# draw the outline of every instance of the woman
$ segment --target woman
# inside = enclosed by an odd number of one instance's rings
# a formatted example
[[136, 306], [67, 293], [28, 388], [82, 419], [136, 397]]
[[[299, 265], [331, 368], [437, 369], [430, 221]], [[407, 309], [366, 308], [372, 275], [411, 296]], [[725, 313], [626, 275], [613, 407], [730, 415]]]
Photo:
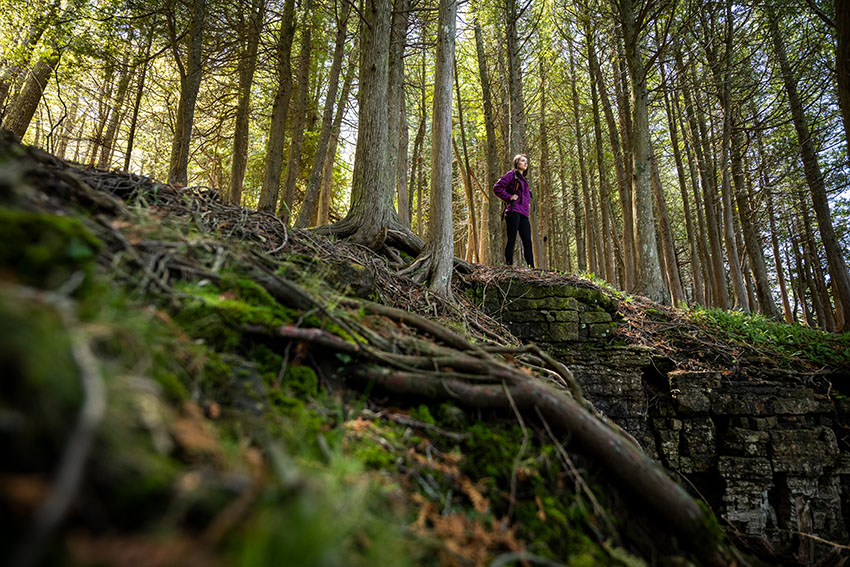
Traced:
[[513, 161], [514, 167], [497, 181], [493, 189], [496, 195], [507, 203], [505, 210], [505, 218], [507, 226], [507, 246], [505, 250], [505, 257], [507, 265], [512, 265], [517, 233], [518, 231], [522, 242], [525, 260], [530, 267], [534, 267], [531, 232], [529, 217], [531, 194], [527, 178], [528, 158], [523, 154], [518, 154]]

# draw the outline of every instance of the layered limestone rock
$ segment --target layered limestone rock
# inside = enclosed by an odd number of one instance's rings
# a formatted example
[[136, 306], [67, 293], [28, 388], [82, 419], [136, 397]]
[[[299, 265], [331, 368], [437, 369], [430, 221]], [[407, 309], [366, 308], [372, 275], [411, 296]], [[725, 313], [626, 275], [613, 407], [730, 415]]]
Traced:
[[648, 453], [682, 476], [683, 484], [692, 489], [737, 531], [767, 540], [777, 551], [794, 554], [807, 563], [831, 550], [806, 534], [841, 543], [850, 541], [850, 444], [838, 438], [847, 438], [846, 424], [850, 419], [850, 405], [846, 399], [822, 396], [792, 374], [765, 371], [764, 379], [745, 381], [728, 379], [722, 372], [695, 372], [675, 370], [647, 348], [623, 345], [612, 337], [619, 319], [616, 302], [595, 288], [510, 281], [471, 287], [470, 293], [486, 311], [500, 320], [520, 339], [541, 345], [571, 369], [590, 402], [636, 437]]

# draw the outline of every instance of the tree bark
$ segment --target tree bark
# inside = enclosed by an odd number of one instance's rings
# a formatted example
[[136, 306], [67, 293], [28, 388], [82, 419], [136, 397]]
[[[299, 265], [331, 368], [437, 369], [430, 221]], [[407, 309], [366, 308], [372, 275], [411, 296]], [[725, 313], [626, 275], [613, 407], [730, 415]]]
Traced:
[[307, 103], [309, 92], [310, 64], [312, 51], [312, 37], [313, 21], [316, 15], [311, 12], [312, 0], [305, 0], [302, 9], [303, 19], [299, 52], [299, 63], [297, 81], [297, 89], [295, 95], [295, 105], [293, 109], [295, 120], [292, 127], [288, 160], [284, 185], [284, 198], [278, 205], [277, 214], [285, 224], [289, 224], [291, 214], [295, 204], [295, 188], [300, 167], [301, 152], [307, 119]]
[[677, 68], [679, 73], [687, 118], [702, 189], [703, 205], [710, 252], [708, 257], [710, 269], [712, 296], [712, 305], [724, 309], [729, 309], [728, 294], [725, 281], [725, 270], [723, 266], [723, 252], [717, 228], [716, 211], [714, 205], [714, 198], [715, 192], [712, 173], [713, 169], [708, 162], [708, 157], [705, 152], [704, 136], [700, 121], [697, 116], [698, 109], [692, 96], [686, 76], [686, 70], [681, 57], [681, 53], [677, 50], [675, 54]]
[[631, 0], [620, 0], [617, 4], [623, 28], [623, 35], [632, 91], [632, 103], [634, 116], [633, 156], [634, 217], [637, 229], [638, 259], [637, 266], [638, 270], [635, 292], [655, 301], [663, 302], [669, 299], [666, 295], [661, 277], [661, 268], [657, 250], [651, 181], [650, 154], [651, 150], [648, 114], [648, 93], [640, 39], [638, 33], [636, 14]]
[[[582, 249], [578, 253], [579, 270], [584, 271], [588, 270], [595, 271], [596, 267], [594, 238], [596, 234], [595, 228], [590, 225], [591, 214], [589, 202], [590, 190], [588, 184], [587, 168], [585, 162], [583, 136], [579, 108], [579, 100], [577, 91], [574, 59], [571, 41], [570, 43], [570, 79], [573, 107], [574, 127], [576, 136], [578, 157], [581, 180], [581, 190], [584, 212], [584, 222], [580, 222], [577, 216], [576, 221], [577, 247], [581, 243]], [[580, 230], [582, 232], [581, 237], [577, 237]], [[578, 205], [573, 205], [576, 210]], [[576, 186], [574, 190], [579, 190]]]
[[[334, 109], [342, 66], [345, 40], [350, 10], [350, 3], [342, 2], [335, 41], [333, 58], [330, 71], [328, 89], [326, 94], [322, 120], [322, 124], [313, 165], [310, 174], [304, 200], [295, 224], [296, 228], [306, 228], [313, 218], [322, 179], [323, 169], [333, 127]], [[345, 100], [339, 103], [344, 105]]]
[[511, 156], [521, 153], [529, 153], [525, 147], [525, 116], [522, 86], [522, 77], [520, 63], [520, 49], [517, 26], [519, 19], [517, 12], [516, 0], [504, 0], [506, 29], [506, 36], [509, 96], [509, 102], [510, 122], [508, 152]]
[[537, 199], [532, 201], [532, 205], [537, 211], [538, 222], [533, 225], [534, 246], [538, 249], [533, 253], [537, 267], [545, 270], [550, 268], [548, 245], [551, 234], [550, 221], [552, 211], [549, 206], [542, 207], [538, 204], [551, 203], [551, 177], [548, 140], [550, 134], [547, 129], [546, 114], [547, 110], [546, 101], [546, 86], [547, 76], [545, 59], [543, 55], [545, 46], [541, 45], [539, 64], [540, 68], [540, 157], [538, 193]]
[[135, 137], [138, 120], [138, 116], [145, 87], [145, 80], [150, 59], [150, 52], [152, 44], [154, 32], [153, 27], [149, 31], [142, 63], [142, 67], [139, 78], [137, 87], [135, 100], [132, 113], [128, 136], [127, 147], [124, 160], [123, 171], [129, 171], [130, 164]]
[[622, 241], [623, 245], [623, 279], [620, 283], [622, 289], [627, 290], [633, 287], [633, 277], [635, 272], [634, 231], [631, 202], [632, 200], [630, 182], [626, 171], [620, 137], [608, 94], [606, 90], [597, 56], [594, 50], [589, 53], [590, 65], [594, 74], [597, 89], [607, 125], [617, 178], [618, 193], [623, 219]]
[[430, 256], [427, 271], [428, 288], [442, 298], [451, 298], [451, 282], [453, 266], [452, 246], [453, 242], [452, 205], [452, 88], [455, 52], [455, 29], [457, 0], [440, 0], [439, 5], [434, 93], [433, 100], [431, 190], [431, 217], [429, 221], [429, 235], [427, 251]]
[[[746, 297], [733, 224], [731, 168], [730, 156], [733, 118], [732, 114], [731, 75], [733, 40], [733, 23], [731, 13], [731, 0], [726, 1], [724, 56], [722, 70], [717, 51], [710, 43], [706, 42], [705, 49], [708, 61], [713, 73], [717, 93], [723, 113], [722, 145], [721, 154], [721, 198], [723, 213], [723, 231], [729, 267], [729, 274], [732, 284], [735, 307], [748, 311]], [[703, 27], [707, 29], [708, 25], [703, 19]], [[706, 12], [700, 11], [704, 18]]]
[[[410, 0], [394, 0], [391, 27], [391, 35], [389, 51], [388, 107], [388, 159], [386, 166], [391, 173], [391, 182], [393, 193], [400, 196], [406, 189], [405, 185], [400, 185], [398, 161], [402, 128], [407, 128], [406, 120], [402, 121], [402, 111], [404, 107], [404, 56], [410, 9]], [[400, 218], [404, 216], [401, 211], [401, 201], [399, 200], [398, 214]]]
[[836, 50], [836, 67], [838, 100], [843, 122], [848, 160], [850, 160], [850, 0], [834, 0], [836, 36], [837, 41]]
[[478, 228], [477, 215], [475, 207], [471, 175], [471, 168], [468, 153], [463, 113], [463, 107], [459, 79], [457, 69], [457, 62], [455, 58], [452, 62], [454, 78], [454, 84], [457, 98], [458, 118], [458, 123], [461, 135], [464, 168], [464, 186], [467, 200], [470, 223], [470, 245], [475, 251], [475, 257], [479, 262], [478, 253]]
[[186, 185], [188, 181], [188, 170], [189, 148], [194, 121], [195, 107], [202, 77], [203, 67], [202, 54], [206, 12], [206, 0], [192, 0], [190, 25], [188, 36], [188, 60], [185, 67], [179, 55], [177, 34], [174, 28], [174, 19], [170, 18], [172, 48], [180, 74], [180, 95], [176, 117], [169, 168], [168, 183]]
[[374, 250], [380, 250], [387, 242], [417, 256], [425, 244], [398, 221], [393, 202], [392, 172], [387, 170], [388, 84], [388, 62], [392, 6], [390, 0], [368, 0], [365, 5], [362, 16], [359, 94], [359, 123], [352, 178], [352, 197], [351, 206], [345, 219], [336, 224], [320, 228], [318, 232], [322, 234], [333, 234], [360, 244]]
[[265, 0], [252, 0], [248, 20], [242, 21], [240, 41], [242, 44], [239, 55], [238, 71], [239, 75], [239, 96], [234, 130], [233, 153], [231, 167], [230, 185], [226, 200], [231, 204], [240, 206], [242, 197], [243, 183], [247, 165], [249, 138], [248, 140], [249, 117], [253, 79], [256, 67], [258, 49], [263, 25], [265, 9]]
[[24, 75], [24, 71], [30, 61], [32, 54], [48, 27], [54, 20], [62, 0], [54, 0], [49, 10], [35, 19], [30, 25], [22, 41], [4, 56], [6, 60], [10, 60], [0, 76], [0, 122], [4, 118], [7, 109], [6, 102], [9, 95], [13, 93], [18, 83]]
[[697, 304], [706, 305], [703, 287], [700, 258], [697, 246], [697, 236], [694, 229], [689, 202], [686, 177], [679, 145], [677, 123], [670, 100], [664, 64], [662, 63], [659, 67], [661, 78], [661, 89], [663, 93], [674, 158], [682, 201], [686, 232], [691, 259], [691, 269], [693, 285], [693, 301]]
[[102, 139], [101, 155], [96, 166], [101, 169], [107, 169], [110, 165], [111, 159], [114, 152], [115, 138], [119, 124], [124, 116], [123, 108], [126, 95], [128, 91], [130, 82], [135, 74], [135, 68], [128, 67], [128, 62], [126, 58], [122, 65], [122, 70], [116, 92], [114, 105], [111, 112], [105, 134]]
[[72, 135], [74, 126], [76, 122], [79, 109], [79, 93], [72, 102], [70, 110], [63, 119], [62, 128], [60, 132], [58, 142], [56, 146], [56, 156], [64, 160], [68, 144]]
[[599, 113], [599, 101], [598, 88], [601, 83], [598, 73], [598, 64], [596, 60], [595, 48], [593, 42], [593, 34], [588, 21], [585, 27], [590, 77], [591, 77], [591, 93], [594, 123], [595, 145], [596, 149], [597, 167], [599, 175], [599, 192], [600, 210], [602, 225], [602, 235], [601, 242], [603, 246], [603, 256], [600, 268], [604, 270], [604, 278], [612, 285], [616, 284], [616, 274], [610, 237], [613, 233], [609, 220], [611, 215], [609, 188], [606, 172], [602, 139], [602, 128]]
[[20, 139], [24, 137], [42, 97], [48, 81], [53, 72], [57, 67], [62, 53], [58, 50], [52, 50], [49, 54], [39, 59], [7, 113], [2, 127], [11, 131]]
[[755, 290], [758, 301], [760, 312], [770, 318], [779, 319], [779, 315], [773, 298], [767, 271], [763, 249], [764, 245], [753, 223], [753, 213], [748, 195], [744, 173], [743, 154], [743, 144], [741, 132], [737, 127], [732, 134], [732, 171], [735, 184], [735, 191], [744, 242], [755, 282]]
[[[476, 18], [475, 29], [476, 50], [480, 81], [482, 90], [482, 98], [486, 137], [486, 159], [487, 169], [486, 188], [493, 188], [500, 175], [499, 160], [496, 139], [493, 108], [491, 96], [489, 76], [487, 68], [481, 26]], [[500, 204], [498, 199], [490, 198], [488, 205], [489, 232], [488, 230], [489, 256], [488, 261], [492, 264], [497, 264], [501, 258], [501, 231]]]
[[678, 261], [663, 188], [658, 170], [656, 156], [651, 154], [651, 180], [657, 213], [657, 223], [661, 239], [660, 243], [666, 269], [669, 292], [671, 296], [673, 306], [678, 307], [687, 302], [683, 289]]
[[357, 41], [355, 43], [345, 76], [342, 88], [336, 108], [329, 145], [324, 162], [322, 177], [322, 185], [316, 222], [313, 224], [317, 226], [326, 225], [329, 221], [330, 204], [332, 197], [333, 172], [342, 121], [345, 113], [357, 66], [355, 63], [356, 55], [359, 51]]
[[258, 205], [259, 210], [272, 213], [276, 211], [279, 194], [285, 136], [286, 121], [292, 90], [291, 49], [295, 29], [294, 22], [294, 0], [285, 0], [276, 52], [278, 60], [277, 70], [278, 86], [273, 105], [266, 151], [263, 186], [261, 192]]
[[843, 321], [850, 324], [850, 278], [841, 248], [833, 226], [824, 180], [819, 165], [806, 115], [797, 88], [797, 81], [787, 57], [784, 43], [779, 31], [778, 22], [771, 3], [764, 5], [775, 56], [779, 64], [790, 106], [806, 180], [811, 194], [822, 242], [825, 249], [837, 307], [843, 309]]

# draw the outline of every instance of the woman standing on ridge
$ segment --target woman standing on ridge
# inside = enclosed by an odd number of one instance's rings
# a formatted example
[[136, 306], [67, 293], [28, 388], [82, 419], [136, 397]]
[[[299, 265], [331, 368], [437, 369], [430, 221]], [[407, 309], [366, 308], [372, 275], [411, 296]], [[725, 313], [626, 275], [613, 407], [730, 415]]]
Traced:
[[521, 239], [526, 263], [533, 268], [534, 264], [531, 233], [531, 227], [529, 219], [531, 194], [529, 183], [527, 179], [528, 165], [528, 157], [523, 154], [518, 154], [513, 161], [513, 169], [502, 176], [495, 184], [493, 188], [494, 193], [501, 199], [506, 202], [504, 216], [507, 226], [507, 245], [505, 251], [505, 257], [507, 265], [512, 265], [514, 250], [518, 231]]

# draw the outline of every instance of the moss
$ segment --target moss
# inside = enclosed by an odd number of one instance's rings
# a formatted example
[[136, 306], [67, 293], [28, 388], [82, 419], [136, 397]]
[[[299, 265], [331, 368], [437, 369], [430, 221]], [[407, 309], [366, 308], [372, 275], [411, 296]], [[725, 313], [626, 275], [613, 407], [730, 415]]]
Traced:
[[50, 305], [0, 295], [0, 365], [2, 377], [0, 381], [0, 412], [21, 422], [17, 428], [0, 427], [0, 443], [3, 447], [6, 466], [13, 465], [21, 471], [51, 468], [75, 420], [82, 396], [78, 366], [71, 353], [71, 341], [64, 323]]
[[0, 207], [0, 241], [7, 243], [0, 248], [0, 277], [42, 288], [53, 289], [65, 282], [76, 272], [81, 271], [86, 277], [86, 281], [81, 289], [82, 294], [89, 290], [85, 285], [90, 285], [95, 256], [102, 244], [77, 219], [59, 216], [26, 212]]
[[303, 397], [316, 396], [318, 392], [318, 378], [315, 371], [310, 366], [294, 365], [288, 365], [284, 375], [283, 384], [294, 393]]
[[422, 404], [418, 406], [411, 409], [410, 412], [411, 417], [425, 423], [429, 424], [434, 425], [436, 422], [429, 409], [427, 405]]

